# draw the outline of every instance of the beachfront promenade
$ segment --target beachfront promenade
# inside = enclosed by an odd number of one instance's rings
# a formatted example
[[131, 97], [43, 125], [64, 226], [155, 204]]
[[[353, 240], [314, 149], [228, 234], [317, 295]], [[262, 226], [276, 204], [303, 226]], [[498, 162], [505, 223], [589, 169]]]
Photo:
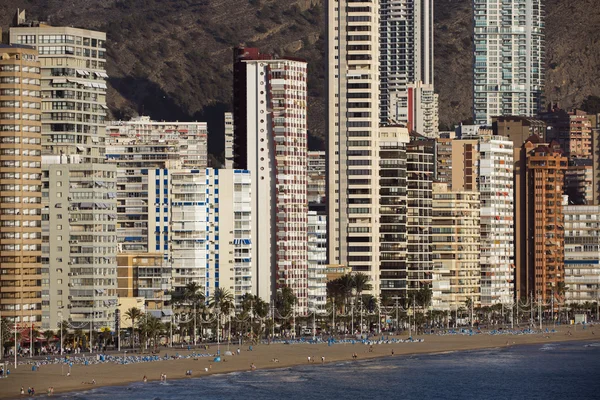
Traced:
[[348, 338], [325, 339], [314, 342], [310, 338], [294, 341], [262, 343], [256, 345], [220, 344], [220, 361], [215, 361], [218, 346], [212, 343], [208, 349], [198, 345], [196, 349], [160, 347], [156, 354], [138, 354], [110, 352], [106, 354], [79, 354], [66, 357], [39, 357], [35, 359], [21, 359], [17, 369], [9, 365], [10, 375], [0, 382], [0, 398], [18, 397], [20, 388], [35, 387], [37, 393], [45, 393], [47, 388], [52, 386], [58, 392], [85, 390], [92, 387], [91, 382], [95, 382], [95, 386], [118, 385], [141, 381], [145, 375], [149, 381], [160, 379], [161, 374], [166, 374], [168, 379], [189, 379], [185, 371], [192, 371], [191, 377], [201, 377], [209, 374], [251, 370], [251, 364], [258, 369], [285, 367], [306, 364], [309, 356], [317, 368], [323, 356], [327, 362], [350, 360], [354, 354], [360, 359], [391, 356], [395, 357], [410, 354], [443, 352], [572, 340], [598, 340], [600, 325], [596, 333], [593, 326], [562, 326], [562, 327], [533, 330], [528, 329], [495, 331], [479, 331], [466, 328], [416, 336], [409, 340], [408, 335], [394, 337], [385, 335], [370, 337], [367, 341]]

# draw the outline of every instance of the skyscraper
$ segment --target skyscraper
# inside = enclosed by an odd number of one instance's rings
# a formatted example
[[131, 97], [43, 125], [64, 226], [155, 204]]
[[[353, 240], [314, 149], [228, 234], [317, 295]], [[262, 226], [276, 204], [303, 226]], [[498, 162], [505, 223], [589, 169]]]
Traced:
[[415, 131], [428, 137], [436, 137], [438, 132], [438, 95], [434, 93], [433, 0], [379, 0], [380, 20], [379, 26], [380, 44], [379, 50], [381, 81], [381, 109], [380, 116], [382, 124], [405, 123], [410, 132]]
[[40, 64], [37, 51], [29, 46], [12, 46], [0, 45], [0, 202], [1, 206], [0, 237], [0, 312], [3, 318], [16, 323], [24, 323], [29, 322], [39, 326], [41, 319], [41, 281], [42, 277], [41, 250], [42, 243], [41, 212], [41, 123]]
[[88, 329], [114, 326], [114, 315], [117, 303], [116, 286], [116, 167], [104, 164], [105, 148], [106, 83], [106, 33], [69, 27], [54, 27], [43, 23], [26, 21], [24, 11], [17, 15], [18, 26], [10, 28], [10, 43], [30, 45], [37, 49], [41, 63], [42, 127], [42, 275], [42, 328], [54, 329], [61, 318], [80, 328]]
[[328, 259], [330, 264], [342, 264], [369, 275], [373, 281], [373, 292], [378, 294], [379, 256], [379, 166], [377, 161], [379, 114], [379, 44], [378, 23], [379, 17], [378, 2], [360, 2], [345, 0], [331, 1], [327, 1], [327, 54], [328, 66], [327, 79], [328, 131], [327, 142], [328, 247]]
[[251, 170], [251, 183], [252, 209], [255, 213], [252, 222], [252, 237], [258, 239], [252, 248], [252, 258], [255, 268], [255, 293], [265, 300], [273, 300], [275, 291], [283, 287], [290, 287], [298, 299], [298, 313], [305, 313], [308, 309], [308, 267], [307, 238], [308, 211], [307, 190], [307, 67], [306, 61], [290, 58], [277, 58], [260, 52], [254, 48], [235, 48], [234, 56], [234, 167]]
[[505, 115], [534, 116], [540, 111], [543, 105], [543, 96], [545, 67], [544, 62], [545, 46], [544, 37], [545, 23], [544, 0], [474, 0], [474, 80], [473, 84], [474, 96], [474, 119], [476, 124], [489, 124], [492, 117]]

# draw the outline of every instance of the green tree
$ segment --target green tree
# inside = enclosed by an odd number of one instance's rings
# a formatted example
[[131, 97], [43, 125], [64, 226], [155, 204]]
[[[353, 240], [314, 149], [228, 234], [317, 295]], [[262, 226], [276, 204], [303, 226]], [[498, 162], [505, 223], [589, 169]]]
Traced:
[[292, 289], [286, 286], [278, 290], [276, 296], [275, 304], [278, 311], [281, 316], [287, 316], [291, 315], [294, 306], [297, 302], [297, 298]]
[[140, 321], [140, 331], [143, 333], [144, 337], [151, 339], [152, 346], [155, 351], [158, 347], [159, 337], [164, 334], [165, 326], [160, 319], [155, 317], [152, 315], [147, 315], [145, 319]]
[[372, 290], [372, 286], [369, 282], [370, 280], [369, 276], [363, 273], [357, 271], [352, 277], [352, 285], [357, 297], [360, 298], [360, 297], [364, 291]]
[[[125, 317], [131, 321], [131, 346], [133, 350], [135, 340], [136, 324], [137, 320], [138, 322], [143, 315], [143, 314], [141, 310], [135, 307], [131, 307], [133, 308], [128, 309], [125, 314]], [[140, 347], [141, 345], [141, 340], [140, 342]]]

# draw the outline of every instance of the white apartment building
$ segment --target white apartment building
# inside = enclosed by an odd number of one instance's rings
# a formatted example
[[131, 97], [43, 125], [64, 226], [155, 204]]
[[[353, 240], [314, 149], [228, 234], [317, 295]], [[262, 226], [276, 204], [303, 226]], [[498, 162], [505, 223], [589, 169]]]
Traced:
[[326, 274], [327, 262], [327, 241], [326, 234], [327, 220], [325, 215], [320, 215], [315, 211], [308, 211], [308, 306], [310, 311], [325, 311], [327, 300], [327, 292], [326, 288], [327, 278]]
[[508, 304], [512, 302], [514, 297], [514, 219], [513, 142], [506, 137], [490, 135], [481, 135], [479, 139], [479, 187], [481, 206], [481, 302], [484, 307], [499, 303]]
[[252, 198], [252, 237], [260, 238], [252, 248], [252, 259], [255, 270], [253, 274], [256, 294], [267, 301], [273, 300], [276, 290], [285, 287], [291, 288], [298, 299], [298, 312], [302, 314], [308, 311], [308, 278], [307, 219], [308, 212], [307, 191], [307, 62], [294, 59], [277, 59], [251, 48], [237, 48], [234, 69], [234, 102], [236, 167], [251, 170]]
[[341, 264], [370, 276], [374, 294], [380, 292], [379, 271], [379, 165], [378, 161], [379, 99], [379, 2], [339, 0], [329, 0], [326, 7], [327, 17], [327, 112], [328, 124], [327, 149], [328, 242], [328, 260], [330, 264]]
[[414, 131], [431, 138], [437, 137], [439, 121], [438, 108], [438, 96], [434, 91], [434, 47], [433, 0], [379, 0], [380, 16], [379, 20], [381, 79], [381, 121], [383, 125], [399, 123], [405, 124], [409, 131]]
[[[565, 284], [567, 288], [564, 300], [568, 303], [575, 303], [596, 302], [600, 300], [600, 206], [572, 205], [565, 205], [563, 209], [565, 230]], [[556, 299], [561, 300], [562, 293], [555, 293]]]
[[448, 190], [447, 184], [433, 183], [432, 229], [432, 247], [434, 267], [433, 294], [432, 303], [434, 309], [443, 310], [456, 310], [460, 307], [464, 307], [467, 300], [472, 300], [474, 305], [480, 305], [480, 284], [481, 272], [479, 260], [479, 241], [480, 231], [479, 208], [479, 194], [475, 191], [468, 192]]
[[476, 124], [491, 124], [491, 117], [504, 115], [535, 116], [543, 107], [543, 91], [545, 83], [545, 13], [543, 0], [474, 0], [474, 40], [475, 44], [474, 65], [474, 119]]
[[170, 196], [169, 203], [170, 214], [168, 223], [169, 259], [173, 272], [173, 285], [175, 290], [183, 290], [187, 284], [194, 282], [205, 288], [204, 296], [208, 299], [217, 287], [228, 289], [234, 297], [237, 305], [241, 302], [243, 295], [252, 292], [253, 263], [252, 258], [251, 176], [250, 172], [241, 170], [208, 170], [180, 170], [170, 171], [168, 175]]

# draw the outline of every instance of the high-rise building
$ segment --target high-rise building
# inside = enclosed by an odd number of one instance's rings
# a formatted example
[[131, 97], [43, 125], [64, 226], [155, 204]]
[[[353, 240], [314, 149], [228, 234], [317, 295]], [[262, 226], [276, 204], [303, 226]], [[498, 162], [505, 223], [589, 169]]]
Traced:
[[513, 173], [514, 169], [513, 143], [505, 137], [493, 135], [482, 135], [479, 140], [479, 178], [481, 239], [480, 240], [481, 284], [481, 305], [488, 306], [499, 303], [504, 304], [510, 304], [514, 298], [514, 189]]
[[316, 211], [308, 211], [308, 238], [307, 242], [308, 248], [308, 303], [310, 308], [314, 310], [324, 312], [327, 301], [327, 289], [326, 285], [327, 281], [326, 271], [327, 265], [327, 260], [326, 256], [327, 246], [326, 230], [327, 222], [326, 215], [321, 215]]
[[327, 114], [328, 122], [327, 135], [328, 257], [329, 264], [349, 266], [354, 271], [365, 273], [372, 279], [373, 293], [379, 293], [379, 168], [377, 154], [378, 150], [379, 102], [379, 36], [378, 31], [379, 11], [378, 2], [358, 2], [346, 0], [334, 1], [327, 1]]
[[407, 238], [408, 242], [407, 251], [407, 293], [405, 297], [411, 297], [411, 291], [416, 291], [426, 287], [431, 288], [433, 276], [433, 269], [431, 241], [432, 205], [432, 187], [435, 168], [435, 141], [416, 134], [411, 134], [410, 141], [406, 146], [407, 184]]
[[514, 288], [517, 298], [526, 297], [527, 293], [525, 280], [521, 278], [520, 271], [525, 271], [527, 263], [527, 248], [523, 244], [527, 239], [527, 222], [526, 218], [527, 202], [527, 159], [524, 144], [529, 139], [537, 143], [541, 137], [545, 134], [546, 126], [544, 122], [533, 118], [509, 116], [493, 118], [492, 128], [494, 135], [507, 138], [512, 142], [513, 154], [513, 179], [514, 201], [513, 214], [514, 228], [514, 251], [515, 281]]
[[555, 290], [554, 296], [560, 301], [566, 300], [567, 303], [575, 303], [596, 302], [600, 300], [600, 206], [576, 205], [578, 206], [569, 205], [563, 207], [565, 232], [565, 294]]
[[[207, 162], [207, 130], [205, 122], [156, 122], [147, 117], [141, 117], [128, 121], [111, 122], [107, 127], [106, 152], [106, 163], [116, 165], [118, 178], [117, 187], [117, 208], [118, 216], [117, 231], [120, 253], [139, 253], [159, 251], [166, 251], [159, 238], [155, 239], [155, 227], [160, 226], [160, 235], [167, 234], [168, 224], [161, 224], [169, 216], [165, 205], [169, 199], [168, 186], [161, 184], [165, 178], [161, 177], [160, 171], [167, 169], [175, 170], [182, 167], [205, 169]], [[150, 177], [155, 170], [159, 171], [155, 180]]]
[[60, 320], [69, 321], [72, 326], [84, 329], [114, 327], [114, 315], [117, 305], [117, 267], [116, 260], [117, 248], [116, 225], [117, 214], [116, 199], [116, 172], [114, 166], [97, 163], [75, 164], [44, 164], [42, 181], [44, 198], [43, 223], [43, 255], [44, 279], [48, 280], [42, 285], [43, 313], [42, 325], [44, 329], [55, 329]]
[[432, 238], [433, 268], [433, 308], [447, 310], [456, 310], [464, 305], [467, 300], [473, 301], [474, 306], [480, 304], [480, 288], [481, 270], [479, 261], [480, 255], [480, 219], [479, 214], [480, 204], [478, 191], [449, 191], [446, 184], [440, 183], [433, 183], [432, 220], [431, 226]]
[[42, 64], [42, 95], [43, 99], [42, 116], [42, 135], [43, 155], [64, 156], [74, 156], [71, 162], [101, 163], [104, 159], [106, 100], [106, 33], [69, 27], [55, 27], [42, 23], [24, 23], [18, 26], [10, 28], [10, 43], [30, 45], [37, 48]]
[[39, 327], [41, 320], [42, 265], [41, 260], [42, 251], [41, 202], [41, 120], [40, 64], [37, 51], [31, 47], [21, 45], [9, 46], [0, 44], [0, 202], [1, 208], [0, 237], [0, 312], [3, 318], [16, 323], [30, 323]]
[[42, 328], [53, 329], [61, 319], [69, 322], [73, 327], [98, 329], [102, 327], [114, 327], [114, 314], [117, 306], [116, 287], [116, 238], [115, 234], [116, 206], [115, 200], [116, 170], [114, 166], [104, 164], [105, 149], [106, 81], [106, 33], [69, 27], [55, 27], [39, 22], [26, 22], [24, 12], [20, 12], [17, 18], [18, 26], [10, 28], [10, 42], [34, 46], [38, 51], [41, 64], [42, 126], [42, 242]]
[[534, 116], [543, 108], [543, 91], [545, 83], [545, 12], [543, 0], [474, 0], [474, 42], [475, 46], [473, 83], [474, 97], [474, 119], [476, 124], [489, 124], [494, 116]]
[[409, 141], [409, 134], [406, 128], [388, 126], [380, 128], [378, 144], [379, 148], [379, 211], [380, 215], [379, 238], [379, 252], [380, 263], [379, 268], [380, 294], [389, 298], [405, 297], [407, 293], [407, 282], [408, 278], [407, 265], [407, 205], [408, 201], [407, 186], [407, 164], [406, 145]]
[[522, 211], [527, 225], [526, 234], [523, 241], [515, 245], [526, 247], [526, 264], [522, 266], [517, 265], [516, 278], [519, 298], [539, 298], [544, 301], [552, 299], [552, 293], [556, 291], [560, 282], [564, 282], [564, 236], [563, 195], [564, 173], [567, 168], [567, 159], [563, 155], [558, 145], [550, 145], [537, 142], [533, 137], [523, 145], [525, 151], [527, 171], [526, 176], [526, 209]]
[[[438, 113], [438, 96], [434, 91], [434, 70], [433, 43], [434, 39], [433, 8], [433, 0], [379, 0], [379, 18], [381, 93], [381, 107], [380, 116], [382, 125], [401, 123], [406, 124], [408, 129], [432, 138], [437, 136], [439, 120]], [[365, 2], [376, 7], [377, 3]]]
[[168, 171], [165, 175], [170, 195], [168, 207], [169, 211], [168, 236], [169, 260], [172, 267], [173, 289], [177, 292], [182, 292], [187, 284], [194, 283], [205, 289], [203, 294], [209, 298], [217, 287], [228, 290], [234, 297], [237, 306], [244, 295], [252, 292], [253, 268], [252, 250], [256, 243], [252, 239], [251, 172], [242, 170], [217, 170], [211, 169], [201, 170], [193, 169]]
[[260, 53], [256, 48], [235, 48], [234, 53], [234, 147], [236, 151], [234, 158], [234, 167], [249, 169], [252, 175], [252, 209], [255, 213], [252, 223], [252, 237], [260, 238], [252, 248], [255, 271], [255, 293], [265, 300], [273, 300], [275, 291], [283, 287], [290, 287], [298, 299], [298, 313], [305, 313], [308, 309], [307, 225], [308, 221], [307, 180], [307, 65], [305, 61], [289, 58], [280, 59]]

